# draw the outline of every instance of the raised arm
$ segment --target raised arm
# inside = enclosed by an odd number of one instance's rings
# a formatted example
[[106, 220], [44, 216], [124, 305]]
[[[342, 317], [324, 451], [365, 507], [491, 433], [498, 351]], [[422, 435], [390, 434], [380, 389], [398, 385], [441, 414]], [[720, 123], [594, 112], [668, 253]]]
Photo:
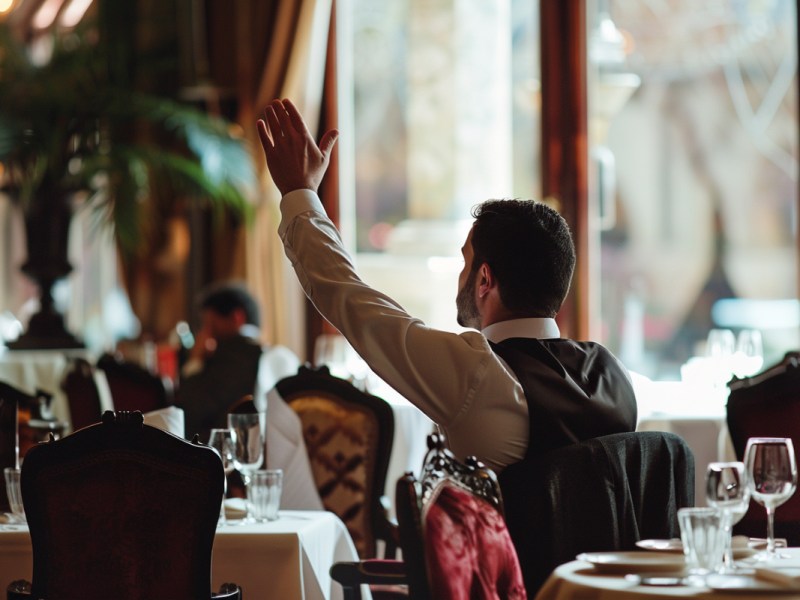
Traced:
[[296, 189], [309, 189], [316, 192], [328, 167], [332, 150], [338, 137], [338, 130], [329, 130], [323, 136], [318, 146], [298, 110], [290, 100], [275, 99], [265, 108], [265, 118], [258, 120], [257, 125], [260, 139], [271, 177], [283, 196]]

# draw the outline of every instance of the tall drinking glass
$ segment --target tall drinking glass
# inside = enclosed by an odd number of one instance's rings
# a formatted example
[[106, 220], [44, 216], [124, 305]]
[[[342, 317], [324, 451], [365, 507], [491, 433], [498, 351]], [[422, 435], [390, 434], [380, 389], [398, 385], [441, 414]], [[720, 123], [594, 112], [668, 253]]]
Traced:
[[224, 499], [227, 493], [227, 477], [235, 469], [236, 435], [233, 429], [227, 428], [211, 428], [208, 445], [217, 451], [221, 458], [225, 475], [223, 499], [220, 513], [219, 524], [223, 526], [226, 522]]
[[780, 557], [775, 550], [774, 523], [774, 515], [776, 508], [788, 500], [796, 490], [797, 480], [797, 469], [792, 440], [788, 438], [750, 438], [747, 443], [745, 453], [745, 461], [752, 496], [757, 502], [765, 507], [767, 516], [767, 550], [759, 555], [759, 559], [772, 559]]
[[232, 413], [228, 415], [228, 427], [234, 431], [236, 438], [234, 460], [235, 467], [240, 471], [245, 485], [247, 514], [246, 521], [252, 521], [252, 513], [250, 487], [253, 472], [260, 468], [264, 460], [264, 434], [266, 422], [266, 413]]
[[707, 502], [709, 506], [717, 508], [723, 514], [724, 548], [722, 572], [733, 572], [737, 570], [733, 562], [732, 541], [732, 526], [742, 519], [748, 508], [750, 499], [750, 493], [745, 466], [743, 462], [713, 462], [708, 465], [706, 480], [706, 486]]

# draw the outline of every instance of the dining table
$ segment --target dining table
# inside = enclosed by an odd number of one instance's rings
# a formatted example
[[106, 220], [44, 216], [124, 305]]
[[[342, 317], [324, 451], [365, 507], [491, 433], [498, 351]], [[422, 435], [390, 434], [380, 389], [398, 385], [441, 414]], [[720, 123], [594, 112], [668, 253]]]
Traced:
[[584, 553], [573, 560], [556, 568], [535, 596], [535, 600], [671, 600], [677, 598], [695, 598], [719, 600], [759, 600], [767, 598], [800, 598], [800, 548], [783, 548], [779, 559], [768, 561], [758, 561], [753, 554], [737, 562], [738, 571], [731, 573], [714, 573], [703, 576], [688, 577], [685, 572], [682, 554], [649, 551]]
[[[330, 578], [329, 569], [336, 561], [358, 561], [358, 555], [346, 527], [336, 515], [327, 511], [299, 511], [281, 510], [277, 520], [260, 523], [245, 523], [238, 519], [230, 520], [217, 528], [213, 546], [212, 567], [212, 590], [218, 590], [223, 583], [232, 582], [240, 585], [246, 598], [265, 600], [342, 600], [343, 594], [341, 586]], [[24, 579], [30, 581], [32, 573], [32, 549], [28, 528], [23, 524], [0, 524], [0, 590], [13, 580]], [[370, 598], [368, 588], [362, 591], [363, 598]]]

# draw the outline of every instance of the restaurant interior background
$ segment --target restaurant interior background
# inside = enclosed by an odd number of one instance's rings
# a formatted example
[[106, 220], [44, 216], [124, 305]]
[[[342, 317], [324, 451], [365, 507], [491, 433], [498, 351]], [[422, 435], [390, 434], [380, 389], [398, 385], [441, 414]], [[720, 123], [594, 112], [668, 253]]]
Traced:
[[[797, 6], [794, 0], [586, 0], [585, 39], [575, 46], [586, 51], [588, 201], [579, 252], [586, 279], [576, 287], [586, 336], [604, 342], [632, 370], [653, 379], [678, 380], [687, 361], [703, 352], [711, 328], [758, 329], [764, 338], [764, 365], [779, 361], [786, 351], [800, 348], [800, 311], [798, 307], [797, 182], [798, 151]], [[336, 0], [334, 21], [330, 21], [331, 2], [138, 1], [136, 44], [143, 44], [152, 22], [173, 38], [175, 76], [159, 83], [164, 93], [233, 120], [252, 147], [254, 170], [264, 171], [253, 127], [263, 90], [302, 91], [300, 103], [316, 119], [343, 131], [339, 142], [334, 215], [364, 277], [430, 325], [456, 331], [454, 302], [461, 247], [470, 223], [469, 208], [488, 197], [543, 197], [542, 101], [540, 2], [529, 0]], [[312, 358], [315, 334], [329, 332], [303, 301], [276, 240], [277, 198], [261, 171], [250, 217], [222, 215], [203, 205], [175, 202], [170, 213], [153, 218], [137, 258], [124, 264], [117, 259], [114, 235], [94, 211], [77, 208], [72, 220], [69, 255], [74, 270], [53, 291], [72, 331], [98, 353], [125, 339], [174, 345], [178, 322], [195, 323], [194, 295], [209, 281], [231, 277], [248, 280], [266, 308], [265, 342], [287, 344], [301, 356]], [[0, 340], [10, 340], [23, 329], [37, 302], [35, 285], [18, 270], [25, 257], [23, 217], [8, 194], [0, 197]], [[89, 20], [98, 0], [3, 0], [2, 26], [21, 32], [40, 52], [50, 34], [72, 35], [76, 13]], [[269, 88], [270, 56], [282, 27], [307, 23], [302, 81]], [[292, 19], [280, 20], [289, 4], [296, 5]], [[49, 5], [53, 20], [36, 21]], [[562, 209], [561, 198], [546, 197]]]

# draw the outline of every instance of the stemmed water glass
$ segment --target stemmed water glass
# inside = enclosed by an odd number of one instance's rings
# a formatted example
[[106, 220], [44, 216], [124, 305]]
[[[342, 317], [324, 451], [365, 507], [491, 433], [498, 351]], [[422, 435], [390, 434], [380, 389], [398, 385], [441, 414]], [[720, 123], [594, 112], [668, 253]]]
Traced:
[[788, 500], [796, 490], [797, 480], [797, 469], [792, 440], [788, 438], [750, 438], [747, 443], [745, 453], [745, 462], [748, 475], [748, 482], [753, 498], [766, 509], [767, 521], [767, 549], [757, 557], [762, 560], [767, 560], [780, 557], [775, 551], [774, 516], [776, 508]]
[[240, 471], [245, 485], [246, 503], [246, 521], [251, 522], [252, 518], [250, 485], [253, 473], [260, 468], [264, 460], [264, 455], [266, 415], [262, 413], [229, 413], [228, 418], [228, 427], [234, 431], [236, 438], [234, 458], [234, 466]]
[[217, 451], [221, 458], [225, 475], [223, 499], [219, 519], [219, 525], [225, 525], [226, 521], [224, 500], [227, 493], [227, 477], [235, 469], [236, 435], [233, 429], [227, 428], [211, 428], [208, 445]]
[[740, 462], [713, 462], [708, 465], [706, 477], [706, 488], [707, 502], [710, 506], [719, 509], [723, 516], [723, 526], [725, 539], [722, 572], [733, 572], [737, 570], [733, 562], [732, 539], [732, 527], [742, 519], [749, 507], [750, 491], [747, 474], [744, 463]]

